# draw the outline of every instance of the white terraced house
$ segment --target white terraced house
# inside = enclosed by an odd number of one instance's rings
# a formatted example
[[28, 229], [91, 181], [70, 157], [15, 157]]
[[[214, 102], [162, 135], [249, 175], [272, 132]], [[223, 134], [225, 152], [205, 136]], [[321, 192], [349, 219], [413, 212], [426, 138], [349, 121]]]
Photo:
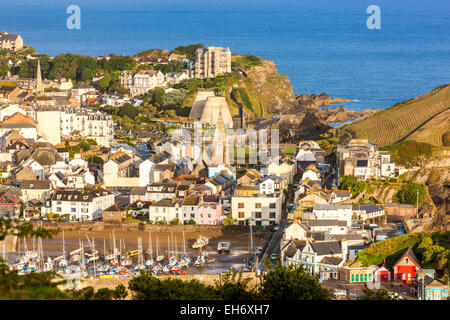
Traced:
[[236, 224], [241, 225], [266, 226], [278, 224], [281, 218], [282, 199], [279, 193], [275, 195], [257, 195], [248, 197], [240, 196], [232, 196], [232, 216]]
[[89, 190], [75, 189], [56, 189], [52, 197], [51, 204], [52, 212], [61, 216], [68, 215], [70, 220], [87, 221], [96, 220], [102, 218], [103, 210], [114, 204], [114, 194], [104, 189], [93, 189]]
[[131, 96], [135, 96], [144, 94], [150, 90], [158, 87], [162, 87], [166, 85], [164, 75], [161, 71], [157, 70], [145, 70], [136, 72], [128, 71], [123, 71], [120, 76], [120, 81], [122, 86], [130, 90]]

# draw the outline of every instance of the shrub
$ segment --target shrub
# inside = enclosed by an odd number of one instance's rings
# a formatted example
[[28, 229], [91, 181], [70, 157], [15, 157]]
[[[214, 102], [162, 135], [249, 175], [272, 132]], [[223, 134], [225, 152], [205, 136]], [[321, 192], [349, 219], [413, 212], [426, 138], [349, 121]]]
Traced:
[[193, 219], [190, 219], [188, 223], [188, 224], [193, 225], [197, 224], [195, 223], [197, 222]]
[[176, 225], [180, 224], [180, 220], [177, 218], [170, 221], [171, 226], [172, 225]]

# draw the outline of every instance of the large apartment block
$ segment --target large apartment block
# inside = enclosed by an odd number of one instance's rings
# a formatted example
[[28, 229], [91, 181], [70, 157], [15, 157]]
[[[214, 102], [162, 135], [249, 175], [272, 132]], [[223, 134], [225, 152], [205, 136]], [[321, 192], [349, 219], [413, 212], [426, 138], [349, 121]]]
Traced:
[[196, 50], [195, 73], [195, 78], [213, 78], [220, 74], [228, 73], [231, 72], [231, 52], [229, 48], [213, 47], [204, 47]]

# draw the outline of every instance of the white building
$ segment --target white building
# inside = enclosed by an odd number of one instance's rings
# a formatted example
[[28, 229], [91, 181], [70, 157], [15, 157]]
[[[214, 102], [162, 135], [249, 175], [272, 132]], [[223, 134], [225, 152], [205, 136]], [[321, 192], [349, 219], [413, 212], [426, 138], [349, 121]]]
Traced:
[[315, 204], [313, 210], [314, 216], [315, 214], [316, 219], [321, 220], [331, 220], [346, 221], [347, 227], [351, 227], [352, 215], [353, 217], [352, 205], [342, 205], [320, 204]]
[[278, 224], [281, 218], [282, 202], [280, 194], [276, 195], [260, 195], [248, 197], [238, 196], [232, 196], [232, 216], [236, 224], [243, 225], [266, 226]]
[[83, 190], [81, 189], [56, 189], [53, 194], [51, 204], [52, 212], [61, 215], [70, 215], [70, 220], [89, 221], [96, 220], [102, 218], [103, 210], [114, 204], [114, 194], [106, 190], [102, 189]]
[[120, 81], [122, 86], [130, 90], [130, 95], [135, 96], [144, 94], [148, 91], [157, 87], [162, 87], [166, 85], [164, 78], [164, 74], [158, 70], [145, 70], [141, 71], [134, 72], [130, 71], [123, 71], [120, 76]]
[[175, 219], [183, 220], [182, 216], [183, 212], [182, 207], [182, 200], [168, 199], [163, 199], [153, 203], [149, 208], [149, 219], [155, 223], [161, 221], [168, 223]]

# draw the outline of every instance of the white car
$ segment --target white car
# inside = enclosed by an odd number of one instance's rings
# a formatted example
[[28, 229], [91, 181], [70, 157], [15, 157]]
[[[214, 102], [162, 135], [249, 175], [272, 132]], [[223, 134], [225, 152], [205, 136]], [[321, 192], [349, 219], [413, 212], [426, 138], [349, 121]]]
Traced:
[[270, 256], [271, 260], [276, 260], [278, 257], [279, 256], [275, 253], [274, 253]]

